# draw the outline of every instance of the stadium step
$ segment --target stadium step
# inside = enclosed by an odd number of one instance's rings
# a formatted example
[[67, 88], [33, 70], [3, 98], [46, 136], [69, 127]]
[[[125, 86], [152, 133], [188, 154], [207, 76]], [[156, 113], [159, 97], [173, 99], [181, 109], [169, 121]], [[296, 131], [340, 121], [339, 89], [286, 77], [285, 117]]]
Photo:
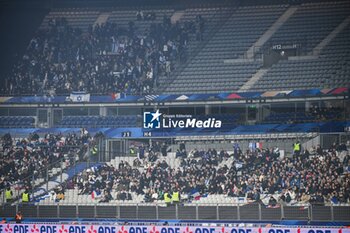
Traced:
[[99, 15], [94, 23], [94, 28], [96, 25], [100, 25], [106, 23], [108, 19], [111, 14], [111, 12], [104, 12]]
[[314, 55], [316, 56], [320, 54], [321, 50], [329, 44], [338, 34], [339, 33], [349, 25], [350, 21], [350, 16], [349, 16], [343, 20], [333, 31], [329, 34], [314, 48], [312, 52], [310, 52], [310, 55]]
[[171, 17], [171, 23], [174, 24], [180, 20], [181, 18], [185, 13], [185, 11], [183, 10], [179, 11], [174, 12], [174, 13]]
[[255, 53], [267, 42], [282, 25], [295, 13], [298, 8], [298, 6], [291, 6], [281, 15], [261, 37], [248, 49], [246, 53], [246, 57], [249, 59], [253, 58]]
[[267, 73], [268, 69], [262, 68], [263, 69], [259, 69], [245, 84], [239, 89], [240, 92], [249, 90], [254, 84], [258, 82], [258, 80], [262, 77]]

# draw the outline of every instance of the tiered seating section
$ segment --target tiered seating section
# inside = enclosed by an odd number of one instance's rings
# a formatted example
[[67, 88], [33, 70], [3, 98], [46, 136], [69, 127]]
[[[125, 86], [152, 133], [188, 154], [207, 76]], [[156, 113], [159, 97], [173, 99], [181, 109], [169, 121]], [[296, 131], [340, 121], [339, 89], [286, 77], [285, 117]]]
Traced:
[[232, 15], [222, 26], [218, 26], [219, 30], [217, 32], [195, 58], [189, 62], [187, 66], [169, 87], [164, 91], [167, 93], [211, 93], [225, 91], [231, 91], [238, 90], [262, 65], [260, 61], [250, 62], [244, 62], [236, 64], [230, 64], [224, 63], [224, 59], [230, 59], [243, 58], [244, 54], [274, 22], [288, 7], [285, 5], [278, 5], [275, 6], [239, 7]]
[[302, 4], [294, 14], [273, 36], [270, 40], [270, 44], [286, 44], [301, 43], [303, 47], [302, 50], [305, 54], [312, 51], [315, 46], [320, 42], [340, 24], [345, 18], [349, 16], [350, 6], [348, 0], [343, 2], [308, 3]]
[[[15, 66], [13, 74], [8, 77], [8, 94], [30, 94], [43, 95], [68, 94], [74, 91], [84, 91], [97, 94], [126, 93], [135, 95], [151, 93], [159, 76], [169, 75], [182, 54], [186, 49], [185, 34], [190, 33], [185, 25], [169, 23], [172, 10], [159, 11], [158, 14], [165, 14], [156, 16], [156, 20], [136, 21], [136, 11], [119, 11], [112, 15], [112, 19], [104, 23], [94, 25], [96, 18], [93, 11], [89, 19], [85, 19], [90, 12], [83, 12], [84, 17], [75, 17], [81, 12], [77, 9], [75, 13], [69, 12], [65, 18], [66, 13], [54, 11], [45, 18], [44, 24], [31, 41], [24, 54]], [[125, 21], [119, 24], [119, 19], [123, 18], [127, 15], [126, 21], [133, 20], [137, 25], [133, 26]], [[73, 22], [70, 17], [75, 19]]]
[[[82, 172], [67, 184], [69, 188], [65, 191], [66, 195], [65, 200], [60, 200], [60, 204], [82, 204], [92, 205], [100, 203], [137, 205], [141, 203], [145, 205], [164, 205], [162, 194], [166, 192], [172, 192], [177, 189], [181, 194], [181, 198], [183, 205], [204, 204], [222, 204], [231, 205], [235, 203], [260, 203], [273, 206], [277, 205], [320, 204], [330, 203], [337, 204], [349, 203], [350, 196], [345, 192], [350, 188], [349, 183], [344, 181], [349, 178], [349, 155], [345, 156], [343, 162], [333, 152], [346, 150], [346, 145], [335, 145], [330, 152], [311, 147], [309, 152], [290, 158], [286, 157], [280, 158], [279, 149], [275, 147], [241, 152], [239, 144], [235, 144], [232, 151], [228, 152], [223, 150], [219, 151], [211, 149], [203, 150], [195, 149], [187, 153], [185, 157], [175, 158], [171, 156], [163, 157], [151, 148], [142, 161], [134, 157], [117, 157], [110, 162], [100, 167], [93, 167]], [[39, 204], [55, 204], [56, 202], [47, 198]], [[324, 182], [323, 186], [314, 186], [318, 182]], [[275, 197], [275, 202], [270, 202], [270, 196]], [[293, 167], [292, 171], [287, 167]]]
[[[344, 30], [339, 33], [321, 52], [319, 56], [310, 59], [294, 60], [282, 60], [275, 64], [270, 69], [251, 89], [260, 91], [273, 90], [308, 89], [315, 88], [327, 88], [347, 86], [350, 84], [349, 70], [350, 52], [350, 43], [349, 39], [350, 33], [350, 29], [348, 25]], [[307, 44], [301, 45], [306, 49], [305, 53], [309, 53], [320, 42], [340, 23], [344, 20], [344, 18], [350, 16], [350, 6], [349, 2], [337, 3], [307, 4], [300, 6], [300, 10], [284, 25], [280, 29], [271, 40], [274, 44], [298, 43], [302, 41]]]
[[[39, 31], [30, 42], [26, 52], [15, 68], [14, 74], [9, 77], [7, 90], [12, 94], [28, 94], [32, 90], [40, 94], [50, 93], [65, 94], [75, 90], [83, 90], [93, 93], [125, 92], [131, 94], [147, 94], [156, 91], [159, 83], [166, 93], [207, 93], [237, 91], [264, 66], [261, 59], [250, 61], [244, 60], [247, 51], [276, 21], [291, 6], [287, 5], [268, 5], [266, 6], [220, 7], [205, 7], [181, 9], [142, 9], [143, 16], [154, 14], [153, 19], [137, 19], [137, 9], [113, 9], [109, 12], [83, 9], [54, 10], [46, 16], [40, 28], [47, 31]], [[282, 60], [270, 68], [249, 90], [257, 91], [289, 89], [330, 88], [349, 85], [350, 49], [349, 26], [341, 32], [320, 52], [319, 57], [299, 60]], [[282, 45], [299, 44], [299, 55], [311, 55], [316, 46], [350, 15], [350, 1], [338, 1], [336, 2], [308, 3], [299, 5], [297, 10], [264, 45], [268, 47], [278, 44]], [[198, 39], [196, 21], [200, 15], [204, 22], [202, 39]], [[96, 29], [91, 28], [103, 14], [107, 15], [107, 23]], [[168, 24], [171, 17], [179, 15], [179, 20], [175, 25]], [[189, 58], [182, 66], [179, 61], [184, 61]], [[170, 74], [174, 74], [173, 78], [169, 79]]]
[[[1, 135], [0, 144], [0, 151], [1, 157], [0, 172], [1, 176], [0, 189], [3, 195], [3, 190], [10, 186], [13, 193], [13, 200], [20, 199], [23, 192], [27, 189], [32, 199], [35, 194], [43, 194], [47, 187], [50, 189], [55, 187], [62, 177], [63, 180], [69, 177], [61, 171], [69, 168], [70, 166], [75, 165], [75, 161], [79, 159], [79, 155], [84, 155], [88, 149], [88, 144], [91, 140], [90, 136], [73, 134], [66, 135], [58, 134], [51, 134], [39, 135], [34, 133], [24, 137], [16, 138], [8, 134]], [[5, 198], [0, 198], [0, 205], [7, 201]], [[57, 175], [59, 177], [56, 181]], [[47, 177], [50, 181], [48, 183]]]

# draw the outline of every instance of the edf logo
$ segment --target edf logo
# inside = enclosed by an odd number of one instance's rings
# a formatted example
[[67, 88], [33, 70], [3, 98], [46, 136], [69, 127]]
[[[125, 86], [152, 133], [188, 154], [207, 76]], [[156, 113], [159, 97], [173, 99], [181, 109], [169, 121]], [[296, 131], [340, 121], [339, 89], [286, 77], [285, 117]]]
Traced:
[[149, 128], [153, 129], [160, 128], [160, 120], [161, 112], [160, 114], [158, 109], [156, 112], [144, 112], [144, 120], [143, 118], [144, 124], [144, 128]]

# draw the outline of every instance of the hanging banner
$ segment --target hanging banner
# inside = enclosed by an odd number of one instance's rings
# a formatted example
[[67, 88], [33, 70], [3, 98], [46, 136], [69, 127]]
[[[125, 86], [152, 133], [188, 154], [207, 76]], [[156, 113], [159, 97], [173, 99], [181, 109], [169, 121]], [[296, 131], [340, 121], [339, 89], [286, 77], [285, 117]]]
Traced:
[[73, 102], [89, 102], [90, 100], [90, 95], [89, 93], [81, 92], [72, 92], [70, 95], [70, 100]]
[[0, 224], [0, 233], [350, 233], [350, 228], [302, 228], [266, 227], [260, 228], [238, 227], [192, 227], [162, 226], [136, 226], [130, 225], [126, 226], [112, 225], [81, 225], [49, 224]]

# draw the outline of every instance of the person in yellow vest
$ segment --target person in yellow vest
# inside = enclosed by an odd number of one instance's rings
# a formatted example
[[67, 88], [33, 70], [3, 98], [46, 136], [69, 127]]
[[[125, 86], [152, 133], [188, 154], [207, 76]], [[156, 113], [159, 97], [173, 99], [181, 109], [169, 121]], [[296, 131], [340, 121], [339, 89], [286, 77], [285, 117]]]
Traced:
[[92, 149], [91, 150], [91, 154], [94, 156], [96, 156], [98, 152], [98, 148], [97, 145], [94, 145]]
[[293, 144], [294, 157], [296, 158], [299, 157], [301, 150], [301, 144], [298, 140], [297, 142]]
[[30, 195], [27, 189], [26, 189], [24, 193], [22, 193], [22, 203], [27, 204], [25, 203], [29, 203], [30, 199]]
[[172, 197], [169, 193], [170, 192], [165, 192], [164, 195], [164, 200], [167, 206], [170, 206], [171, 205]]
[[98, 153], [98, 149], [97, 145], [95, 145], [91, 148], [90, 153], [91, 151], [91, 160], [95, 162], [99, 159], [97, 157]]
[[175, 190], [172, 194], [172, 200], [173, 204], [178, 204], [180, 201], [180, 194], [178, 190]]
[[128, 150], [130, 151], [130, 155], [134, 156], [136, 153], [135, 148], [132, 147]]
[[13, 193], [10, 187], [7, 187], [6, 192], [5, 190], [5, 195], [6, 201], [7, 203], [11, 203], [13, 200]]

